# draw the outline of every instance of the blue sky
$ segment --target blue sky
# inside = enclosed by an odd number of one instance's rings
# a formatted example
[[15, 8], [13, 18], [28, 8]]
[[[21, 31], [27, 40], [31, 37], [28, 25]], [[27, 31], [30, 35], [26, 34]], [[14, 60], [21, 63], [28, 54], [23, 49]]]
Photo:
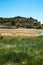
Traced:
[[21, 16], [28, 17], [32, 17], [36, 19], [37, 19], [43, 23], [43, 0], [0, 0], [0, 17], [10, 17]]

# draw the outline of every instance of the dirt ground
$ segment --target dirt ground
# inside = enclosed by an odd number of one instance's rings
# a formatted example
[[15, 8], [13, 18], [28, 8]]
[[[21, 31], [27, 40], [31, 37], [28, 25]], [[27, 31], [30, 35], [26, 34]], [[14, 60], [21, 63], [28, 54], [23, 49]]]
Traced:
[[23, 29], [0, 29], [0, 35], [5, 36], [39, 36], [42, 31], [43, 33], [43, 30], [39, 29], [27, 29], [21, 28]]

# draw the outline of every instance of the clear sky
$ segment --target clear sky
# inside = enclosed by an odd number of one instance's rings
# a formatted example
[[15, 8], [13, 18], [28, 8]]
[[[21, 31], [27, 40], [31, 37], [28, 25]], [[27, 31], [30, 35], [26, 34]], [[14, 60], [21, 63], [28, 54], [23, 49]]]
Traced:
[[36, 19], [38, 19], [38, 20], [43, 22], [43, 0], [0, 0], [0, 17], [10, 17], [21, 16], [28, 17], [32, 17]]

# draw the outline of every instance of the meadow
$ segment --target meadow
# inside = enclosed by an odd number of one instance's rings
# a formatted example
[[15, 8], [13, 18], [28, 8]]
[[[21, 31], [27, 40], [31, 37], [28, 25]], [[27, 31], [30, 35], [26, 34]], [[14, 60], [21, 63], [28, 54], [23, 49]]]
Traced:
[[43, 65], [43, 36], [35, 37], [28, 37], [30, 38], [24, 37], [6, 37], [0, 36], [0, 65]]

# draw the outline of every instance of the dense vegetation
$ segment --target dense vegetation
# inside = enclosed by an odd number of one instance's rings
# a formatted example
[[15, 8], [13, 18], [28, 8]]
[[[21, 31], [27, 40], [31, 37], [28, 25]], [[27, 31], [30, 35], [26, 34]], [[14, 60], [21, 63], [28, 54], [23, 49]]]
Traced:
[[14, 38], [8, 37], [2, 37], [1, 35], [0, 40], [0, 65], [43, 65], [43, 37], [27, 38], [15, 37]]
[[20, 28], [18, 27], [25, 28], [30, 28], [39, 29], [43, 29], [43, 24], [41, 24], [41, 22], [36, 19], [35, 19], [31, 17], [29, 18], [17, 16], [18, 17], [10, 18], [0, 18], [0, 28]]

